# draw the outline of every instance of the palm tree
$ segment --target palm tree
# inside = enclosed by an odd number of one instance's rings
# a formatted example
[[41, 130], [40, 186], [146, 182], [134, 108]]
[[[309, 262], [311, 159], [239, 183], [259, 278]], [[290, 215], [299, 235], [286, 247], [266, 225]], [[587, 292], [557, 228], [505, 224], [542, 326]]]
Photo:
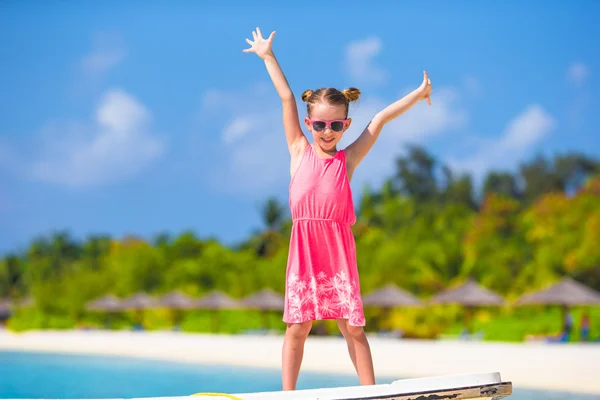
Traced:
[[55, 232], [51, 235], [50, 246], [50, 253], [54, 270], [60, 275], [62, 274], [71, 262], [76, 260], [81, 253], [81, 248], [71, 237], [67, 231], [58, 231], [60, 232]]
[[170, 242], [167, 248], [169, 252], [169, 259], [192, 259], [196, 258], [201, 254], [204, 247], [203, 241], [199, 239], [193, 231], [188, 230], [181, 233]]
[[29, 247], [27, 254], [28, 258], [41, 258], [50, 255], [50, 244], [48, 240], [44, 236], [39, 236], [32, 241]]
[[5, 282], [0, 283], [0, 298], [5, 297], [16, 298], [23, 294], [25, 287], [23, 280], [23, 263], [15, 254], [9, 254], [2, 260], [0, 260], [0, 272], [4, 271]]
[[87, 239], [83, 246], [82, 250], [82, 254], [87, 261], [90, 268], [96, 270], [100, 268], [100, 262], [103, 256], [109, 252], [111, 239], [109, 236], [99, 235], [90, 235]]
[[285, 218], [285, 207], [275, 197], [270, 197], [261, 205], [261, 214], [263, 223], [266, 229], [261, 232], [255, 233], [251, 239], [241, 247], [250, 247], [255, 249], [256, 254], [262, 257], [270, 257], [275, 253], [280, 243], [282, 232], [285, 228], [284, 224]]
[[263, 221], [266, 226], [268, 230], [274, 231], [280, 228], [284, 218], [285, 209], [281, 203], [274, 197], [269, 197], [262, 207], [262, 213]]

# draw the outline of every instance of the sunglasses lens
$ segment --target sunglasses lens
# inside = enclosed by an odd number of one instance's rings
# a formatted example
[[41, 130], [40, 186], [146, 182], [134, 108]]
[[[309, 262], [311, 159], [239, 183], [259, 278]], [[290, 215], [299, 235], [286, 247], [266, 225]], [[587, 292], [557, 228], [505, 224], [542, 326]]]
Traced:
[[344, 123], [339, 121], [336, 121], [331, 123], [331, 129], [334, 131], [338, 132], [342, 130], [344, 126]]
[[313, 128], [317, 131], [322, 131], [324, 130], [326, 126], [325, 122], [321, 121], [315, 121], [313, 124]]

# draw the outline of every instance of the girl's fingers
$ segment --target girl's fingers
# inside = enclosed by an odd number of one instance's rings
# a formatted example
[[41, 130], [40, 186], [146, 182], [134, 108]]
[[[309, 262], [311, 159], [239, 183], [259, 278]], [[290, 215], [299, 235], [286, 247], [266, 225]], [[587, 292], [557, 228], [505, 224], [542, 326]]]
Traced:
[[254, 40], [257, 40], [257, 35], [255, 31], [252, 32], [252, 33]]
[[262, 34], [260, 29], [258, 26], [256, 29], [256, 33], [257, 31], [258, 36], [262, 38]]
[[243, 52], [251, 52], [255, 51], [253, 49], [253, 42], [247, 38], [245, 40], [251, 47], [252, 48], [244, 49], [243, 48]]
[[272, 41], [276, 33], [274, 30], [270, 35], [268, 39], [270, 41]]

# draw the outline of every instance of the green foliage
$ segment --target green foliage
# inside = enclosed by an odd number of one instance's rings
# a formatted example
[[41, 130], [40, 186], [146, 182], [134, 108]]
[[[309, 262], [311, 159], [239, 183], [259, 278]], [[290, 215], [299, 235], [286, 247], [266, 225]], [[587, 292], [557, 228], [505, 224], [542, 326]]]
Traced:
[[[393, 283], [425, 300], [441, 290], [469, 278], [511, 300], [565, 276], [570, 276], [600, 291], [600, 163], [578, 154], [559, 155], [553, 159], [537, 158], [518, 167], [519, 174], [491, 170], [484, 180], [481, 193], [476, 193], [470, 175], [456, 175], [423, 149], [413, 146], [396, 163], [397, 169], [378, 191], [367, 187], [358, 202], [357, 223], [354, 227], [362, 292], [366, 294], [386, 284]], [[242, 298], [268, 287], [283, 294], [291, 224], [284, 204], [270, 197], [260, 207], [263, 226], [242, 243], [228, 248], [214, 239], [197, 237], [191, 230], [175, 236], [161, 232], [149, 242], [135, 237], [117, 239], [100, 235], [91, 236], [79, 244], [66, 232], [55, 232], [46, 237], [35, 238], [24, 254], [9, 254], [0, 260], [0, 298], [34, 300], [15, 310], [7, 325], [11, 330], [91, 328], [130, 329], [138, 323], [151, 330], [170, 329], [176, 324], [183, 331], [236, 333], [253, 329], [284, 330], [280, 313], [263, 314], [250, 311], [199, 311], [175, 312], [163, 309], [109, 314], [88, 310], [86, 306], [90, 301], [110, 293], [123, 298], [142, 291], [156, 297], [175, 290], [197, 298], [217, 288], [235, 298]], [[423, 308], [386, 310], [366, 308], [367, 331], [402, 329], [404, 336], [426, 338], [457, 334], [463, 329], [465, 310], [459, 306], [428, 306]], [[554, 308], [508, 307], [475, 311], [473, 329], [485, 331], [485, 339], [519, 341], [529, 335], [554, 334], [560, 327], [560, 312]], [[600, 335], [600, 308], [591, 308], [592, 336]], [[315, 326], [331, 334], [339, 334], [335, 321], [325, 321]], [[580, 311], [575, 309], [576, 321]]]

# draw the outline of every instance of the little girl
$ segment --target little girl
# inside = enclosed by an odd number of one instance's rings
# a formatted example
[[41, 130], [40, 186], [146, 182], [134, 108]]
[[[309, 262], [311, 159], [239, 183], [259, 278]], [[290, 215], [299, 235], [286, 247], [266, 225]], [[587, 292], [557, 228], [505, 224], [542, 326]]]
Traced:
[[315, 91], [307, 89], [302, 95], [302, 100], [307, 103], [307, 116], [303, 121], [314, 140], [310, 144], [301, 128], [294, 96], [272, 50], [273, 33], [265, 40], [258, 27], [253, 33], [253, 40], [245, 39], [251, 47], [242, 51], [256, 53], [264, 62], [271, 79], [281, 99], [283, 108], [283, 123], [289, 152], [291, 156], [290, 171], [289, 201], [293, 222], [286, 275], [285, 305], [283, 320], [287, 324], [282, 353], [282, 390], [295, 390], [302, 360], [305, 342], [314, 320], [335, 319], [347, 343], [349, 354], [362, 385], [376, 384], [370, 347], [363, 330], [365, 323], [357, 266], [354, 236], [351, 229], [356, 220], [350, 183], [354, 170], [372, 147], [384, 125], [399, 116], [424, 98], [430, 103], [431, 84], [425, 71], [423, 82], [418, 89], [376, 114], [359, 137], [345, 149], [337, 150], [337, 144], [351, 124], [348, 114], [349, 103], [358, 99], [361, 92], [353, 87], [342, 91], [332, 88], [322, 88]]

